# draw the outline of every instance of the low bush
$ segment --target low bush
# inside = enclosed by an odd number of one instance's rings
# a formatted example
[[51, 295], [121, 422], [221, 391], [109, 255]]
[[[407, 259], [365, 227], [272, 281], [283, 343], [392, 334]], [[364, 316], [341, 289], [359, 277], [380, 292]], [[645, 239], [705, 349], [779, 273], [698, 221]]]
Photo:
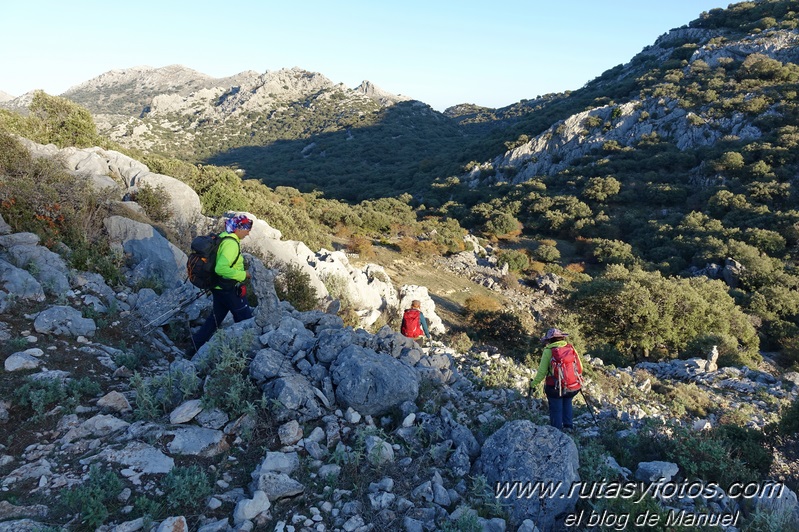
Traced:
[[101, 273], [111, 285], [121, 281], [120, 268], [123, 262], [121, 254], [113, 252], [103, 229], [102, 220], [108, 215], [109, 209], [103, 198], [91, 188], [87, 180], [77, 178], [64, 171], [56, 162], [46, 158], [33, 158], [21, 144], [10, 134], [0, 129], [0, 184], [0, 205], [4, 219], [15, 232], [31, 232], [36, 234], [45, 246], [52, 248], [61, 242], [67, 246], [65, 257], [73, 267], [80, 270]]
[[88, 479], [81, 485], [63, 493], [61, 503], [67, 512], [79, 514], [79, 522], [89, 530], [94, 530], [105, 522], [110, 514], [109, 506], [119, 506], [117, 498], [123, 486], [122, 482], [116, 474], [110, 471], [104, 472], [95, 464], [90, 467]]
[[261, 395], [255, 383], [249, 378], [248, 369], [249, 365], [248, 350], [252, 344], [253, 338], [251, 333], [246, 333], [240, 337], [229, 336], [225, 331], [218, 331], [212, 339], [210, 348], [212, 356], [200, 369], [208, 374], [204, 384], [202, 400], [203, 406], [208, 409], [220, 408], [234, 418], [249, 413], [253, 413]]
[[275, 281], [275, 287], [277, 295], [280, 300], [287, 301], [296, 309], [300, 311], [307, 311], [312, 310], [318, 306], [318, 295], [316, 290], [311, 284], [310, 274], [303, 270], [301, 266], [293, 263], [288, 263], [278, 266], [279, 272]]
[[133, 199], [142, 207], [152, 221], [157, 222], [166, 222], [171, 218], [172, 214], [169, 209], [170, 205], [170, 198], [164, 186], [160, 185], [154, 186], [146, 183], [139, 187]]
[[799, 434], [799, 400], [795, 400], [782, 414], [778, 427], [781, 434], [788, 435], [794, 435]]
[[82, 397], [95, 396], [101, 392], [101, 386], [87, 377], [76, 380], [70, 380], [65, 383], [58, 379], [45, 379], [29, 380], [14, 391], [13, 399], [16, 404], [23, 407], [30, 407], [34, 413], [32, 420], [38, 420], [50, 409], [56, 406], [60, 406], [67, 412], [71, 411], [79, 404]]
[[213, 489], [211, 480], [206, 472], [196, 465], [185, 467], [178, 466], [172, 469], [164, 478], [161, 485], [165, 493], [164, 498], [167, 502], [167, 506], [170, 510], [201, 509], [204, 505], [208, 496], [212, 495]]
[[155, 419], [177, 407], [181, 402], [194, 395], [200, 386], [199, 376], [192, 372], [172, 371], [147, 379], [137, 372], [131, 379], [131, 386], [136, 392], [134, 414], [137, 419]]
[[477, 340], [490, 343], [504, 349], [505, 353], [522, 362], [530, 346], [531, 338], [518, 315], [508, 311], [477, 311], [471, 316], [469, 323]]
[[478, 312], [494, 312], [499, 311], [502, 307], [501, 303], [497, 300], [489, 296], [479, 295], [468, 297], [465, 301], [465, 309], [468, 317]]
[[754, 482], [762, 479], [770, 468], [773, 456], [766, 447], [765, 436], [756, 430], [732, 425], [721, 425], [709, 431], [697, 432], [681, 426], [650, 423], [636, 433], [620, 438], [612, 427], [604, 427], [601, 443], [611, 452], [621, 465], [634, 469], [641, 461], [663, 460], [676, 463], [686, 480], [698, 479], [725, 487], [735, 482]]

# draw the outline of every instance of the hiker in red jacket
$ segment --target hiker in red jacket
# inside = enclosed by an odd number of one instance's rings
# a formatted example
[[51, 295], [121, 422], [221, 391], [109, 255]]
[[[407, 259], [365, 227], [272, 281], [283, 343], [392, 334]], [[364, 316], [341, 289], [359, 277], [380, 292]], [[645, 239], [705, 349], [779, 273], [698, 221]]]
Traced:
[[572, 399], [581, 390], [582, 378], [582, 364], [578, 354], [571, 344], [566, 341], [567, 334], [556, 328], [550, 328], [541, 339], [545, 346], [535, 379], [531, 381], [530, 388], [534, 389], [545, 379], [544, 391], [547, 398], [551, 425], [562, 430], [571, 430], [573, 426], [573, 414]]
[[421, 303], [419, 300], [412, 300], [411, 308], [404, 311], [400, 332], [405, 336], [417, 340], [424, 335], [430, 342], [431, 338], [426, 320], [420, 309]]

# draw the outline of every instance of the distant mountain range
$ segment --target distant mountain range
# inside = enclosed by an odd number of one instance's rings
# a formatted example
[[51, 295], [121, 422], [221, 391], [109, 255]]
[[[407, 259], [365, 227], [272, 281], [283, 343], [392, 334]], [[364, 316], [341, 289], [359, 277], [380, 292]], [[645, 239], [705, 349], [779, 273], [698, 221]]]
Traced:
[[[271, 186], [286, 185], [305, 191], [320, 190], [333, 197], [354, 200], [411, 192], [421, 201], [436, 195], [435, 184], [456, 178], [473, 186], [507, 181], [519, 183], [538, 175], [553, 175], [600, 149], [609, 142], [628, 148], [653, 132], [682, 151], [711, 147], [726, 137], [753, 138], [765, 132], [757, 114], [742, 112], [734, 105], [716, 106], [709, 99], [723, 97], [731, 90], [729, 85], [712, 88], [694, 80], [697, 67], [724, 76], [742, 76], [727, 70], [755, 56], [788, 64], [797, 62], [797, 34], [788, 10], [790, 1], [737, 4], [729, 10], [715, 10], [683, 28], [670, 31], [625, 64], [611, 69], [579, 90], [528, 100], [497, 110], [463, 103], [440, 113], [424, 103], [383, 91], [366, 80], [356, 89], [334, 83], [320, 73], [294, 68], [262, 73], [247, 71], [225, 78], [214, 78], [178, 64], [160, 68], [142, 67], [111, 71], [74, 87], [61, 95], [91, 110], [100, 132], [123, 146], [145, 152], [177, 157], [191, 162], [234, 166]], [[0, 103], [5, 108], [23, 108], [30, 99], [24, 96]], [[695, 102], [680, 93], [690, 94], [689, 78], [707, 101]], [[734, 98], [752, 98], [743, 92]]]

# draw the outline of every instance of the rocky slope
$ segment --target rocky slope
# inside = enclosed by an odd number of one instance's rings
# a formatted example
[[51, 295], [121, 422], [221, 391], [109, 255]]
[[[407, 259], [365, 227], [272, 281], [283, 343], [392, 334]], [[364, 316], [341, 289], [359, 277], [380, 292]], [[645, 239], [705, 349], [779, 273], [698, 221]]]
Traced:
[[[557, 175], [583, 158], [595, 158], [597, 153], [633, 147], [648, 136], [665, 140], [682, 151], [714, 146], [723, 139], [733, 139], [746, 142], [760, 138], [764, 133], [758, 123], [764, 115], [783, 113], [782, 102], [775, 101], [760, 113], [727, 112], [720, 116], [711, 102], [695, 110], [687, 110], [680, 98], [654, 91], [644, 96], [620, 97], [618, 103], [589, 108], [557, 122], [540, 134], [494, 158], [475, 166], [463, 177], [472, 187], [500, 182], [522, 183], [536, 176]], [[722, 31], [685, 27], [672, 30], [647, 47], [622, 68], [614, 69], [615, 76], [607, 76], [588, 85], [592, 87], [645, 75], [647, 69], [639, 65], [660, 65], [671, 59], [677, 47], [687, 43], [698, 43], [686, 63], [679, 70], [687, 75], [695, 68], [714, 69], [751, 56], [760, 56], [787, 64], [799, 62], [799, 35], [795, 30], [774, 28], [752, 35], [734, 36]], [[701, 177], [704, 172], [697, 168], [691, 173]]]
[[[339, 316], [321, 311], [299, 312], [276, 297], [273, 274], [255, 255], [246, 255], [258, 303], [253, 320], [229, 325], [189, 360], [183, 357], [187, 326], [197, 325], [208, 306], [207, 298], [198, 299], [162, 323], [163, 313], [192, 298], [190, 288], [176, 280], [183, 257], [150, 226], [121, 214], [107, 218], [104, 225], [126, 255], [127, 285], [110, 287], [101, 276], [73, 270], [60, 255], [43, 246], [34, 234], [12, 231], [0, 221], [0, 332], [3, 338], [0, 415], [6, 434], [0, 445], [0, 531], [38, 530], [45, 526], [68, 529], [245, 531], [254, 529], [307, 531], [558, 530], [584, 506], [580, 490], [563, 490], [548, 498], [495, 494], [498, 483], [553, 481], [576, 487], [599, 462], [585, 453], [595, 439], [622, 439], [659, 427], [678, 426], [698, 435], [733, 415], [744, 425], [760, 428], [776, 420], [779, 409], [799, 395], [799, 375], [716, 367], [714, 357], [605, 369], [600, 360], [584, 355], [591, 372], [586, 388], [593, 410], [578, 408], [578, 434], [568, 435], [547, 426], [543, 400], [526, 396], [526, 385], [533, 372], [488, 349], [460, 353], [440, 343], [424, 348], [387, 327], [373, 333], [344, 326]], [[744, 501], [706, 484], [701, 496], [677, 498], [663, 493], [654, 497], [663, 510], [749, 519], [768, 511], [790, 521], [799, 517], [795, 493], [789, 490]], [[74, 150], [60, 162], [108, 191], [122, 186], [115, 180], [131, 171], [140, 179], [156, 178], [131, 160], [102, 150]], [[619, 481], [677, 483], [694, 479], [678, 464], [661, 460], [641, 462], [626, 470], [609, 455], [600, 457]], [[796, 483], [795, 458], [781, 453], [764, 480]], [[191, 195], [179, 187], [168, 189], [174, 205], [196, 206]], [[160, 295], [136, 282], [140, 275], [160, 278], [166, 290]], [[685, 388], [690, 395], [703, 398], [704, 413], [673, 391]], [[45, 157], [47, 147], [28, 144]]]

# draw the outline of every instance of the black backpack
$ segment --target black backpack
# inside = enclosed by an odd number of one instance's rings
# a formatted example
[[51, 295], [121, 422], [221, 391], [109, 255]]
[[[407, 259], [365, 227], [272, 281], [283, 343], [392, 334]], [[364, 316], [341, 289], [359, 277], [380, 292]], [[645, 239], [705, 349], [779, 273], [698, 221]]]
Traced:
[[[189, 281], [202, 290], [208, 290], [219, 284], [220, 278], [215, 272], [215, 265], [219, 246], [224, 238], [232, 238], [229, 234], [221, 238], [219, 234], [211, 233], [211, 234], [198, 236], [194, 238], [191, 244], [192, 253], [188, 256], [187, 265], [187, 272]], [[233, 263], [237, 261], [241, 253], [239, 248], [239, 253]]]

